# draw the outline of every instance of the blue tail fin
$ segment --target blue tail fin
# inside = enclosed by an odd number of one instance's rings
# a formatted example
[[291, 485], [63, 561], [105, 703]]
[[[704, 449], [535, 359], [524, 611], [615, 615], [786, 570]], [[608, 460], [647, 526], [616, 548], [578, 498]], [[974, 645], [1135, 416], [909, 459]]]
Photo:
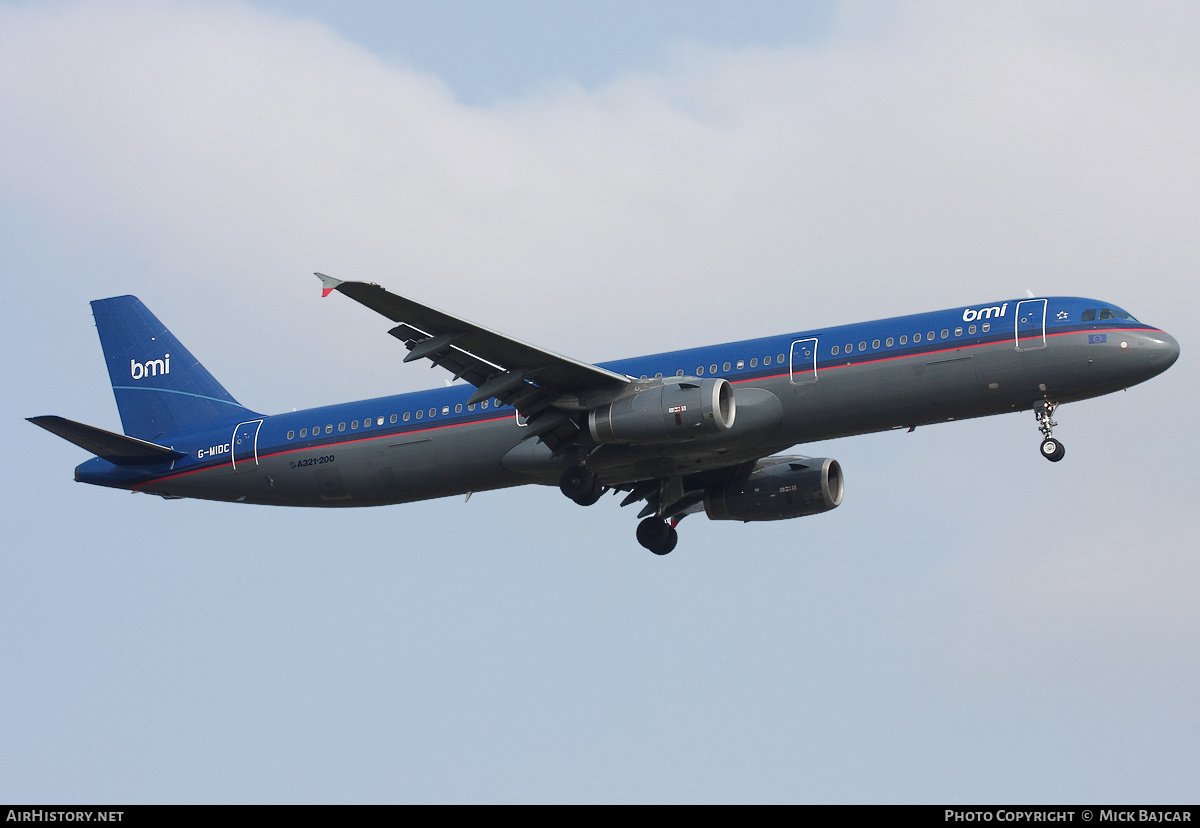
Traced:
[[129, 436], [150, 440], [198, 425], [249, 419], [254, 414], [241, 406], [136, 297], [122, 296], [91, 302], [92, 309], [108, 368], [124, 431]]

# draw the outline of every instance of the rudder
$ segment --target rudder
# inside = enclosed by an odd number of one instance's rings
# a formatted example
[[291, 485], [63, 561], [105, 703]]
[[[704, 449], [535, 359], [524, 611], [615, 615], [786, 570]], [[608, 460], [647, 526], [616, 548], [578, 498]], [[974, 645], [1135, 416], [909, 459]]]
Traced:
[[257, 415], [240, 405], [151, 312], [135, 296], [122, 296], [90, 302], [125, 434], [149, 441], [202, 423], [244, 420]]

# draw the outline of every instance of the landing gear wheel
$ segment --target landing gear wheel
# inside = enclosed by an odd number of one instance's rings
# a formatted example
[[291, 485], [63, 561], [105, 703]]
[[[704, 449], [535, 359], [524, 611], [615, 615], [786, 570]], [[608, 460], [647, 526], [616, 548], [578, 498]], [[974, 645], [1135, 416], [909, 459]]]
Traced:
[[1046, 400], [1034, 405], [1034, 413], [1038, 423], [1038, 427], [1044, 438], [1040, 447], [1041, 455], [1053, 462], [1059, 462], [1065, 455], [1065, 449], [1062, 443], [1052, 436], [1052, 429], [1058, 424], [1052, 420], [1052, 416], [1059, 404]]
[[563, 494], [580, 505], [589, 506], [597, 502], [603, 493], [603, 488], [597, 476], [585, 466], [577, 465], [569, 468], [560, 476], [559, 487]]
[[1065, 455], [1065, 448], [1061, 442], [1053, 438], [1047, 437], [1041, 444], [1040, 448], [1042, 456], [1053, 462], [1059, 462]]
[[640, 545], [657, 555], [665, 555], [671, 552], [676, 546], [678, 542], [678, 532], [674, 527], [657, 517], [648, 517], [638, 525], [636, 536]]

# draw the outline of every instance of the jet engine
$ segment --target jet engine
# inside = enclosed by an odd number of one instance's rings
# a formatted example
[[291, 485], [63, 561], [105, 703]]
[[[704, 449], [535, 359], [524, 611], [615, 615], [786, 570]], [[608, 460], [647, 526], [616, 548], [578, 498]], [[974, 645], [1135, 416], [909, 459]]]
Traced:
[[844, 489], [842, 471], [836, 460], [825, 458], [784, 457], [767, 459], [777, 461], [768, 466], [759, 468], [744, 477], [710, 487], [704, 494], [704, 508], [709, 518], [715, 520], [765, 521], [794, 518], [824, 512], [841, 505]]
[[671, 381], [632, 394], [589, 411], [588, 424], [591, 436], [597, 443], [655, 443], [673, 441], [691, 436], [704, 436], [720, 434], [733, 427], [736, 410], [734, 391], [726, 379], [689, 379]]

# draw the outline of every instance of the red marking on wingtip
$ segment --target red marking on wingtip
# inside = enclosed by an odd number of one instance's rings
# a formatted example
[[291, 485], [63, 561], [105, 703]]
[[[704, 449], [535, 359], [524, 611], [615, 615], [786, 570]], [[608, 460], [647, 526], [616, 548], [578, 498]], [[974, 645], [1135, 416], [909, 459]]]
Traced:
[[322, 298], [327, 297], [335, 288], [322, 288]]

